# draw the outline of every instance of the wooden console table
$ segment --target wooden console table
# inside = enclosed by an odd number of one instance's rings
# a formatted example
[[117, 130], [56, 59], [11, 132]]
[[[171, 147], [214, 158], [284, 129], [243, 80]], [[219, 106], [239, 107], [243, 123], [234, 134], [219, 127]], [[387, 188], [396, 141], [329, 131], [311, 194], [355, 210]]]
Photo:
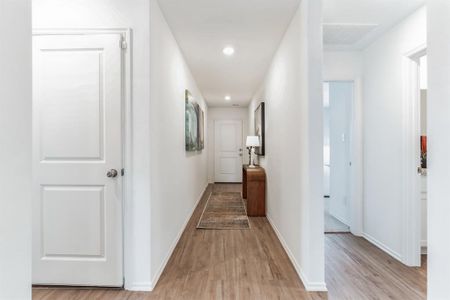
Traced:
[[243, 168], [243, 198], [247, 200], [247, 212], [248, 216], [253, 217], [262, 217], [266, 215], [265, 208], [266, 172], [263, 168], [258, 166], [254, 168], [250, 168], [248, 165], [244, 165]]

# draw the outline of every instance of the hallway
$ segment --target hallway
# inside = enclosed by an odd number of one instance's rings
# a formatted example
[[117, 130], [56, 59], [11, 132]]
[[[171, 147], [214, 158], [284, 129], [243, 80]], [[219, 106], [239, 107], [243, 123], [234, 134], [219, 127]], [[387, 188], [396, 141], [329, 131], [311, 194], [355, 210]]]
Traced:
[[426, 262], [422, 268], [408, 268], [366, 241], [348, 234], [331, 234], [325, 236], [326, 264], [326, 280], [329, 291], [327, 298], [327, 293], [307, 293], [304, 288], [272, 228], [266, 218], [250, 218], [251, 230], [199, 230], [195, 228], [211, 191], [240, 191], [241, 184], [216, 184], [210, 185], [196, 209], [186, 229], [156, 287], [152, 293], [132, 292], [113, 289], [33, 288], [33, 300], [46, 300], [69, 299], [77, 300], [86, 299], [127, 299], [131, 300], [160, 299], [316, 299], [426, 299]]
[[251, 230], [197, 230], [196, 226], [211, 191], [241, 191], [241, 184], [217, 184], [209, 186], [188, 224], [186, 229], [156, 287], [152, 293], [138, 293], [123, 291], [60, 289], [33, 289], [33, 299], [40, 300], [69, 299], [152, 299], [279, 299], [326, 299], [326, 294], [319, 295], [307, 293], [270, 225], [265, 218], [250, 218]]
[[[343, 300], [450, 299], [450, 252], [448, 182], [450, 171], [450, 83], [450, 0], [214, 0], [0, 0], [0, 19], [4, 47], [0, 47], [0, 151], [2, 158], [0, 228], [0, 300], [105, 299], [334, 299]], [[333, 171], [346, 180], [344, 184], [332, 184]], [[334, 95], [328, 84], [347, 85]], [[240, 197], [241, 181], [248, 199], [246, 207]], [[215, 189], [232, 191], [210, 196]], [[328, 129], [337, 131], [326, 139]]]

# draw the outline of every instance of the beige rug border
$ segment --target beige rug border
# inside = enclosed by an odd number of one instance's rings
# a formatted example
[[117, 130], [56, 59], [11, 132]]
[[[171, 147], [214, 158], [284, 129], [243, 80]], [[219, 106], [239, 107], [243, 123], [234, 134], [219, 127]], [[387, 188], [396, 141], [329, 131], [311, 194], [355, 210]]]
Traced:
[[245, 203], [242, 197], [242, 192], [236, 192], [234, 193], [239, 193], [241, 196], [241, 201], [243, 204], [247, 219], [248, 219], [249, 228], [243, 228], [245, 229], [237, 228], [223, 228], [219, 227], [215, 228], [207, 228], [199, 227], [203, 216], [208, 204], [211, 197], [214, 191], [212, 189], [211, 191], [206, 202], [201, 215], [197, 224], [196, 229], [209, 230], [250, 230], [251, 228], [251, 223], [249, 218], [248, 215]]

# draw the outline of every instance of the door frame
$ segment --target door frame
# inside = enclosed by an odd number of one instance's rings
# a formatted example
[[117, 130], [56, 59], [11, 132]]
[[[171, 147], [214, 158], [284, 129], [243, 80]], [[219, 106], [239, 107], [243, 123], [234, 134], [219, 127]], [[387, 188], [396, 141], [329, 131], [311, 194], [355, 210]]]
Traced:
[[126, 208], [129, 206], [132, 201], [132, 115], [132, 70], [131, 66], [132, 60], [132, 30], [129, 28], [107, 29], [97, 29], [93, 28], [79, 29], [69, 29], [61, 28], [49, 29], [33, 28], [32, 32], [32, 36], [67, 35], [100, 35], [111, 34], [120, 35], [122, 40], [118, 46], [122, 47], [122, 72], [121, 76], [122, 94], [122, 163], [125, 173], [123, 177], [122, 204], [122, 245], [123, 255], [122, 259], [123, 273], [123, 286], [125, 286], [125, 282], [129, 268], [128, 266], [131, 265], [132, 259], [130, 252], [132, 234], [130, 231], [132, 227], [132, 216], [128, 215]]
[[422, 44], [417, 47], [403, 54], [403, 123], [402, 150], [405, 155], [403, 156], [402, 163], [403, 180], [402, 185], [402, 251], [403, 253], [402, 262], [409, 266], [421, 266], [421, 186], [420, 177], [417, 172], [417, 168], [420, 164], [420, 63], [419, 58], [427, 54], [427, 44]]
[[329, 78], [325, 77], [322, 83], [331, 82], [349, 82], [353, 83], [353, 96], [351, 102], [350, 136], [350, 159], [351, 165], [349, 182], [350, 186], [349, 197], [349, 202], [351, 206], [349, 210], [349, 225], [351, 233], [356, 236], [363, 236], [363, 141], [362, 122], [363, 118], [362, 103], [362, 82], [360, 78], [342, 77], [331, 77]]

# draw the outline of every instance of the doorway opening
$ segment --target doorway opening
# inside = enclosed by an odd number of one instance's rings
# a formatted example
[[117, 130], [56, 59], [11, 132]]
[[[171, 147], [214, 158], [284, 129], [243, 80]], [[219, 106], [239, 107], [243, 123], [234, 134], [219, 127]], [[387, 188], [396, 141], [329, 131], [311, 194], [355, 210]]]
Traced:
[[420, 177], [420, 196], [421, 204], [420, 208], [421, 212], [421, 235], [420, 240], [421, 252], [422, 256], [427, 254], [427, 191], [427, 162], [428, 158], [427, 139], [428, 135], [427, 133], [428, 129], [427, 122], [428, 124], [427, 113], [428, 85], [427, 62], [427, 56], [425, 55], [419, 58], [420, 85], [420, 107], [419, 105], [420, 113], [420, 168], [418, 169]]
[[402, 262], [409, 266], [421, 266], [427, 257], [421, 255], [426, 254], [427, 242], [427, 120], [427, 56], [426, 45], [422, 45], [405, 54], [404, 63], [405, 90], [404, 107], [405, 118], [404, 141], [404, 153], [403, 170], [404, 174], [403, 209], [404, 218], [403, 239], [404, 255]]
[[351, 142], [352, 106], [354, 94], [354, 83], [351, 81], [328, 81], [323, 83], [324, 97], [323, 105], [324, 115], [324, 193], [325, 204], [324, 207], [324, 227], [325, 233], [345, 233], [350, 232], [351, 221]]

